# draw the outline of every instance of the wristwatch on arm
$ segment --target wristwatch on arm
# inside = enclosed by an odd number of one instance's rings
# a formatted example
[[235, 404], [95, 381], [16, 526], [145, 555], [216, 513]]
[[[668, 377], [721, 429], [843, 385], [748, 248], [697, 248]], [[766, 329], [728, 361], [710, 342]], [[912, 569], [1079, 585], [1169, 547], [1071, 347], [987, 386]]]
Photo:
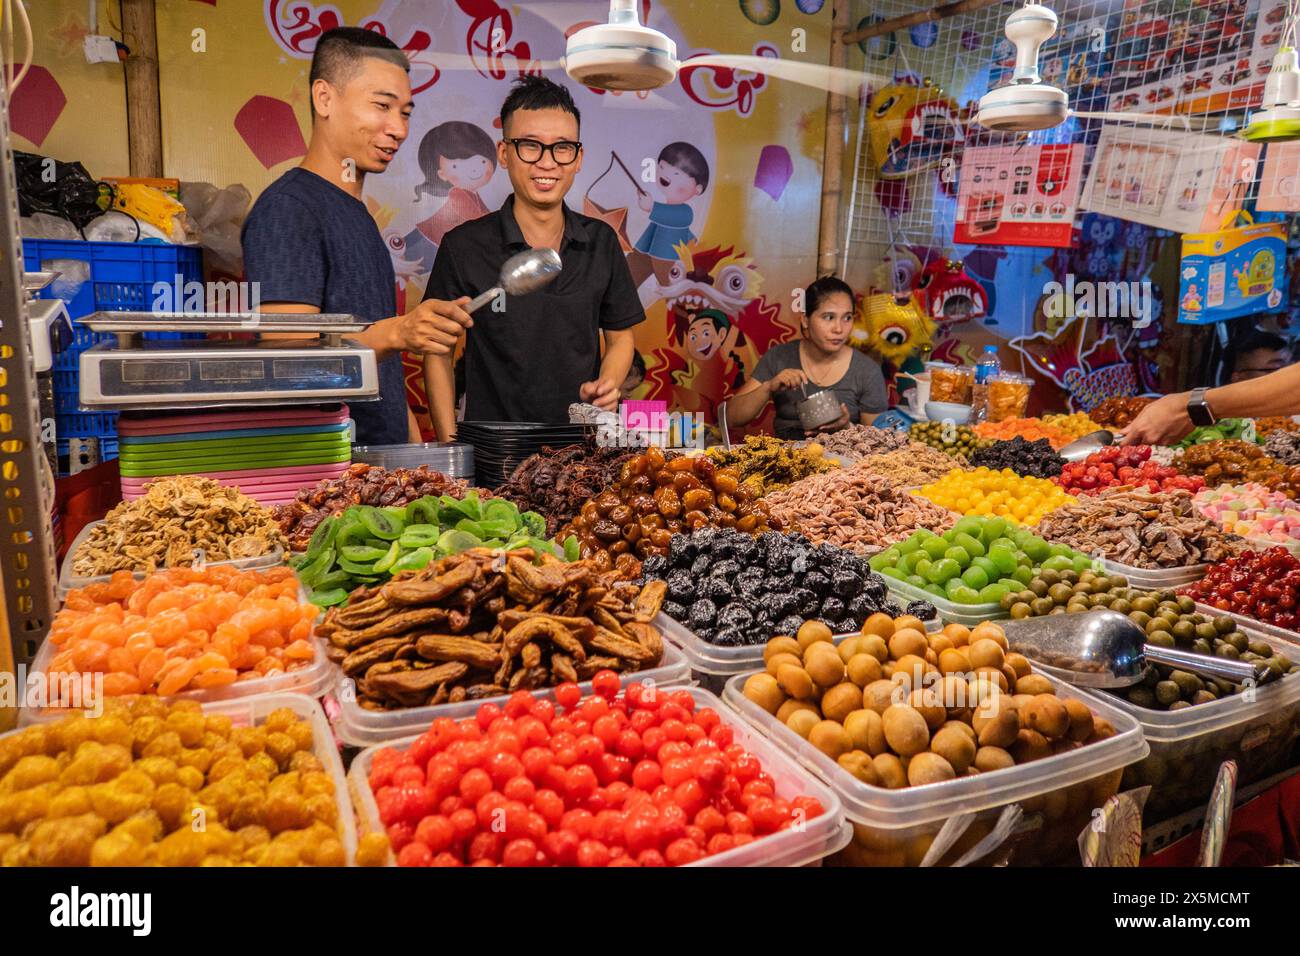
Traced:
[[1187, 411], [1192, 424], [1199, 427], [1211, 426], [1216, 423], [1216, 419], [1206, 399], [1207, 388], [1198, 388], [1191, 391], [1187, 404]]

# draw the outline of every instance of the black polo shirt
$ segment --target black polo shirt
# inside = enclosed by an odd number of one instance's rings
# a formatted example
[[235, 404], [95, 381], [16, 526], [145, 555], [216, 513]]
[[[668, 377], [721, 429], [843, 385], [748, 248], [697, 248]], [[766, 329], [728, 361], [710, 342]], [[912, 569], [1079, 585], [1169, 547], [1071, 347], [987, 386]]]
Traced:
[[[601, 357], [601, 330], [627, 330], [646, 318], [616, 234], [605, 222], [578, 214], [565, 207], [565, 232], [560, 253], [563, 269], [556, 279], [541, 290], [522, 296], [506, 296], [504, 311], [495, 311], [491, 302], [474, 313], [474, 327], [468, 331], [466, 349], [466, 421], [568, 422], [568, 405], [580, 400], [579, 387], [598, 376]], [[513, 214], [514, 195], [497, 211], [448, 231], [440, 245], [424, 297], [451, 301], [461, 296], [475, 296], [497, 285], [504, 261], [529, 247]]]

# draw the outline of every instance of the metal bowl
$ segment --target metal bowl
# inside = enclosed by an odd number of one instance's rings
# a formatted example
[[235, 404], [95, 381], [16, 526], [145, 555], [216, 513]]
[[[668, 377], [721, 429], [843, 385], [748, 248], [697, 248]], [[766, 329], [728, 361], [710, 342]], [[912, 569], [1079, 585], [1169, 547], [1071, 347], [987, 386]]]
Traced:
[[842, 412], [838, 398], [833, 390], [821, 390], [806, 397], [797, 404], [796, 409], [802, 429], [810, 431], [835, 421], [841, 417]]

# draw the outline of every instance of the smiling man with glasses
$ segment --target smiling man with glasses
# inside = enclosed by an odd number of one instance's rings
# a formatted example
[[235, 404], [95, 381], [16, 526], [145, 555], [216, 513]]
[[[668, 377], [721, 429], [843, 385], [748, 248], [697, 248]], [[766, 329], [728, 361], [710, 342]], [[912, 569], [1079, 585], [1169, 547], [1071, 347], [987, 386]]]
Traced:
[[[646, 318], [615, 232], [606, 223], [572, 212], [563, 202], [583, 164], [579, 113], [567, 89], [538, 75], [519, 78], [501, 109], [503, 139], [498, 145], [498, 163], [507, 170], [514, 192], [497, 211], [449, 231], [440, 246], [426, 291], [426, 298], [440, 300], [478, 294], [497, 285], [501, 266], [509, 257], [528, 248], [552, 248], [559, 252], [564, 268], [556, 280], [542, 290], [522, 296], [508, 296], [479, 310], [465, 340], [466, 421], [568, 422], [568, 405], [582, 400], [613, 410], [635, 354], [633, 327]], [[427, 355], [424, 370], [433, 421], [440, 441], [455, 435], [455, 391], [452, 355]]]

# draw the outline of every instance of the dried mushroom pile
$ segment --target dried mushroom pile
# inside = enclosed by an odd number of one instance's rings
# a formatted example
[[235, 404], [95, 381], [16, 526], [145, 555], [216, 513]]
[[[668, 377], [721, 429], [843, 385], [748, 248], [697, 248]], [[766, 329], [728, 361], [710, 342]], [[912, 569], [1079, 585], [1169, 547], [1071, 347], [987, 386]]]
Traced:
[[193, 565], [197, 549], [207, 562], [256, 557], [270, 553], [285, 540], [270, 511], [236, 489], [206, 478], [183, 476], [150, 481], [142, 497], [118, 504], [90, 534], [73, 557], [73, 573], [79, 577], [103, 576], [117, 571], [150, 572], [160, 568], [187, 567]]
[[1068, 544], [1088, 554], [1102, 553], [1112, 560], [1128, 566], [1149, 569], [1186, 567], [1225, 559], [1241, 552], [1245, 545], [1240, 538], [1224, 534], [1217, 524], [1201, 515], [1194, 505], [1193, 495], [1183, 489], [1155, 493], [1116, 489], [1080, 499], [1045, 516], [1038, 526], [1039, 533], [1047, 539]]
[[812, 442], [803, 449], [771, 436], [748, 436], [742, 445], [733, 446], [730, 450], [713, 449], [708, 454], [719, 468], [733, 468], [739, 474], [742, 486], [750, 489], [755, 496], [762, 496], [787, 487], [795, 482], [812, 475], [824, 473], [839, 467], [837, 463], [824, 457], [822, 446]]
[[514, 503], [521, 512], [534, 511], [546, 518], [548, 536], [552, 535], [578, 515], [584, 503], [612, 485], [619, 477], [623, 463], [634, 455], [633, 451], [620, 448], [601, 448], [588, 444], [575, 444], [557, 450], [545, 449], [522, 462], [507, 482], [496, 489], [496, 495]]
[[456, 498], [462, 498], [469, 487], [466, 481], [449, 477], [424, 465], [416, 469], [386, 469], [357, 462], [340, 478], [326, 480], [299, 492], [291, 504], [276, 507], [275, 516], [294, 551], [304, 551], [318, 525], [327, 517], [337, 514], [354, 505], [367, 505], [376, 507], [403, 506], [427, 496], [449, 495]]
[[653, 623], [667, 590], [661, 581], [638, 587], [586, 561], [566, 564], [544, 553], [534, 565], [535, 553], [524, 548], [505, 555], [486, 549], [476, 549], [443, 559], [421, 571], [402, 573], [383, 586], [355, 592], [348, 606], [331, 610], [317, 631], [331, 643], [330, 655], [356, 683], [360, 706], [378, 710], [478, 699], [587, 679], [600, 670], [637, 671], [657, 666], [663, 653], [662, 638]]

